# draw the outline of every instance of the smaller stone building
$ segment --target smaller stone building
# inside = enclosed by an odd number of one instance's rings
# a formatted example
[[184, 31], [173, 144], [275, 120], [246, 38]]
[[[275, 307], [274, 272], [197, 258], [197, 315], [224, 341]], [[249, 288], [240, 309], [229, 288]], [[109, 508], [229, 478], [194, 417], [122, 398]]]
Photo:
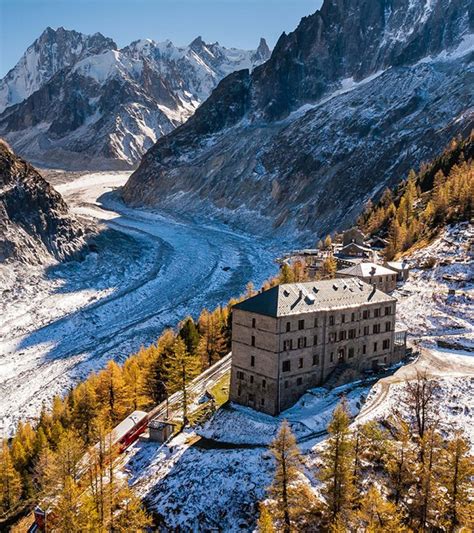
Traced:
[[397, 277], [398, 281], [406, 281], [409, 276], [409, 267], [407, 263], [403, 261], [391, 261], [384, 263], [386, 267], [396, 272], [397, 272]]
[[390, 293], [396, 288], [398, 273], [393, 270], [378, 264], [369, 262], [361, 262], [356, 265], [341, 270], [336, 273], [336, 278], [349, 278], [356, 277], [365, 282], [386, 293]]
[[405, 335], [397, 337], [395, 333], [396, 299], [357, 279], [351, 278], [279, 285], [235, 305], [232, 312], [232, 361], [230, 399], [234, 402], [274, 415], [291, 406], [309, 389], [322, 385], [337, 371], [346, 368], [359, 372], [399, 361], [405, 355]]

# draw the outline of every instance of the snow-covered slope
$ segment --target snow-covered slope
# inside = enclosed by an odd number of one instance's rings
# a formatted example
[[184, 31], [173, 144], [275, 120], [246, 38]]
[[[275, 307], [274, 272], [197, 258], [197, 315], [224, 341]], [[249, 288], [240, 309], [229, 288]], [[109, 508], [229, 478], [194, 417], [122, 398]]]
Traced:
[[134, 165], [148, 148], [159, 138], [187, 120], [222, 78], [235, 70], [244, 68], [251, 69], [268, 59], [270, 52], [263, 38], [257, 50], [247, 51], [222, 47], [218, 43], [207, 44], [199, 37], [186, 47], [178, 47], [169, 41], [158, 43], [147, 39], [134, 42], [119, 51], [111, 39], [104, 39], [102, 47], [90, 45], [99, 39], [98, 34], [90, 37], [61, 29], [55, 31], [49, 29], [31, 46], [15, 68], [10, 71], [0, 85], [0, 109], [6, 108], [0, 118], [0, 131], [19, 153], [36, 162], [51, 166], [84, 168], [89, 167], [129, 167]]
[[[429, 378], [437, 381], [436, 399], [441, 428], [446, 431], [463, 430], [474, 451], [474, 404], [472, 392], [474, 373], [473, 335], [474, 331], [474, 273], [472, 265], [472, 249], [474, 230], [473, 224], [459, 224], [448, 228], [430, 245], [407, 258], [413, 268], [408, 281], [397, 292], [399, 315], [411, 329], [411, 341], [422, 339], [422, 356], [413, 363], [401, 367], [392, 374], [375, 383], [368, 380], [345, 385], [329, 392], [319, 388], [305, 394], [296, 405], [275, 418], [240, 406], [231, 406], [220, 410], [202, 427], [186, 431], [162, 446], [152, 442], [139, 442], [128, 451], [127, 470], [131, 475], [132, 487], [160, 518], [163, 529], [197, 531], [219, 528], [229, 532], [253, 530], [258, 512], [258, 502], [265, 497], [265, 491], [272, 479], [274, 466], [267, 446], [275, 436], [282, 419], [288, 419], [302, 449], [309, 485], [317, 486], [314, 471], [325, 429], [336, 406], [344, 395], [356, 423], [389, 417], [395, 408], [405, 416], [402, 399], [407, 380], [415, 379], [418, 371], [425, 372]], [[438, 341], [453, 342], [452, 348], [439, 348]], [[455, 289], [457, 294], [448, 296], [449, 289]], [[435, 265], [427, 268], [429, 258]]]
[[68, 30], [61, 27], [56, 30], [48, 27], [41, 35], [27, 50], [15, 67], [9, 71], [0, 82], [0, 113], [8, 107], [21, 102], [41, 87], [58, 71], [88, 56], [117, 48], [112, 39], [104, 37], [99, 32], [91, 36]]
[[165, 205], [222, 218], [260, 233], [281, 228], [283, 233], [311, 239], [352, 223], [364, 203], [386, 186], [398, 183], [410, 168], [430, 159], [444, 147], [455, 134], [469, 132], [474, 123], [473, 52], [474, 14], [470, 0], [397, 0], [393, 2], [326, 0], [319, 12], [303, 19], [295, 31], [280, 38], [269, 60], [252, 72], [239, 71], [225, 78], [186, 124], [158, 141], [148, 152], [124, 189], [124, 200], [135, 205]]

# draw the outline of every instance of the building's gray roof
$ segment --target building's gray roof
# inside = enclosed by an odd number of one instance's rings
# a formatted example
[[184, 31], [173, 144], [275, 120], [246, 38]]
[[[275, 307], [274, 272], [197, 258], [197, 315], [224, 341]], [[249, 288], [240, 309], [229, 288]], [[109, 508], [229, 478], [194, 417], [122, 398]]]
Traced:
[[354, 248], [362, 252], [371, 252], [372, 250], [371, 248], [365, 245], [361, 245], [354, 242], [350, 242], [342, 247], [339, 251], [339, 253], [343, 253], [347, 250]]
[[378, 290], [356, 278], [346, 278], [312, 282], [285, 284], [279, 285], [235, 305], [233, 308], [259, 314], [275, 317], [287, 316], [321, 311], [354, 307], [369, 303], [370, 304], [396, 301], [396, 299]]
[[362, 262], [357, 265], [340, 270], [337, 274], [349, 275], [347, 276], [368, 277], [375, 276], [392, 275], [396, 273], [394, 271], [381, 265], [375, 263], [369, 262]]
[[155, 429], [161, 429], [166, 426], [175, 426], [176, 424], [169, 420], [152, 419], [148, 424], [148, 428]]
[[400, 261], [389, 261], [391, 262], [387, 262], [387, 266], [392, 269], [401, 271], [410, 269], [408, 263]]

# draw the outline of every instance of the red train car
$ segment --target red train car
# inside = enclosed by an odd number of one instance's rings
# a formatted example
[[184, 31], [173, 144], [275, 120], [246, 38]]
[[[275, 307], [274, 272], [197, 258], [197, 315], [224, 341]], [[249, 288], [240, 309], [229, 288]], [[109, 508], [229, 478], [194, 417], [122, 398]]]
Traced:
[[146, 429], [148, 421], [148, 414], [143, 411], [136, 410], [113, 429], [113, 444], [119, 444], [121, 453], [129, 446], [138, 439], [139, 435]]

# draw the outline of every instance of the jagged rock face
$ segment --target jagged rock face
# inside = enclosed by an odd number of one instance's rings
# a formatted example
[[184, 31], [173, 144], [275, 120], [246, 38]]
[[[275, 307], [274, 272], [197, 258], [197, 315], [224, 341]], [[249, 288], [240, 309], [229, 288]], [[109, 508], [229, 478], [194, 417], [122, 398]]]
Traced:
[[252, 93], [256, 112], [270, 119], [281, 118], [302, 103], [316, 101], [339, 80], [349, 78], [358, 81], [374, 73], [391, 67], [410, 65], [427, 56], [437, 54], [456, 45], [463, 34], [472, 30], [474, 23], [474, 6], [470, 0], [364, 0], [356, 1], [338, 0], [326, 0], [320, 10], [308, 17], [303, 18], [296, 30], [289, 35], [283, 34], [267, 64], [256, 70], [253, 76]]
[[[42, 164], [67, 168], [128, 168], [134, 165], [159, 137], [170, 132], [189, 117], [223, 77], [236, 70], [244, 68], [250, 69], [268, 59], [270, 53], [264, 39], [255, 52], [224, 48], [217, 43], [207, 45], [199, 36], [188, 47], [178, 48], [169, 41], [158, 43], [148, 40], [137, 41], [118, 51], [112, 41], [94, 49], [91, 44], [77, 57], [67, 54], [60, 68], [50, 68], [51, 77], [35, 84], [36, 89], [19, 104], [7, 107], [0, 117], [0, 132], [20, 154]], [[71, 37], [70, 49], [80, 49], [74, 42], [79, 34], [70, 31]], [[40, 50], [47, 32], [29, 49]], [[23, 58], [15, 70], [24, 73], [28, 60]], [[37, 78], [37, 74], [29, 72], [24, 79]], [[98, 40], [97, 35], [88, 40]]]
[[40, 263], [52, 258], [63, 260], [75, 256], [84, 245], [82, 227], [69, 215], [67, 207], [61, 196], [49, 185], [33, 167], [15, 155], [0, 138], [0, 264], [13, 259], [29, 263]]
[[61, 27], [55, 31], [49, 26], [42, 34], [27, 50], [16, 66], [8, 72], [0, 82], [0, 113], [6, 108], [22, 101], [39, 89], [55, 74], [62, 69], [71, 65], [84, 58], [118, 48], [113, 40], [105, 37], [99, 33], [89, 36], [74, 31], [66, 30]]
[[320, 235], [352, 223], [364, 202], [404, 177], [408, 169], [437, 154], [454, 134], [467, 132], [473, 125], [474, 86], [472, 53], [474, 20], [472, 2], [465, 0], [393, 0], [389, 1], [326, 1], [320, 11], [302, 20], [295, 32], [281, 37], [269, 61], [252, 71], [242, 71], [224, 79], [210, 97], [185, 124], [157, 142], [144, 157], [141, 164], [124, 188], [123, 199], [132, 204], [158, 205], [216, 216], [247, 229], [295, 236]]

